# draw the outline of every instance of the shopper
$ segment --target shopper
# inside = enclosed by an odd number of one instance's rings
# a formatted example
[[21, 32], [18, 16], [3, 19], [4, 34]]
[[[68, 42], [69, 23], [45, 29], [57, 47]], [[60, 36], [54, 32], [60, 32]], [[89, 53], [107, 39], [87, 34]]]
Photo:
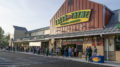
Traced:
[[46, 48], [46, 56], [50, 55], [49, 54], [49, 50], [50, 49]]
[[36, 52], [36, 47], [34, 47], [33, 49], [34, 51], [34, 55]]
[[68, 49], [69, 58], [70, 57], [71, 57], [72, 50], [70, 46]]
[[88, 50], [89, 58], [89, 62], [90, 60], [90, 59], [92, 56], [92, 48], [90, 46]]
[[72, 54], [71, 54], [73, 58], [74, 56], [74, 47], [72, 47]]
[[85, 54], [86, 56], [86, 61], [88, 61], [89, 54], [88, 51], [89, 50], [88, 46], [87, 46]]
[[51, 50], [51, 56], [53, 56], [53, 47]]
[[76, 57], [77, 50], [78, 49], [74, 48], [74, 56]]
[[56, 48], [56, 54], [58, 57], [59, 52], [59, 48]]
[[67, 52], [68, 52], [66, 47], [65, 49], [64, 47], [64, 56], [67, 57]]
[[95, 45], [94, 50], [94, 56], [97, 56], [97, 49]]

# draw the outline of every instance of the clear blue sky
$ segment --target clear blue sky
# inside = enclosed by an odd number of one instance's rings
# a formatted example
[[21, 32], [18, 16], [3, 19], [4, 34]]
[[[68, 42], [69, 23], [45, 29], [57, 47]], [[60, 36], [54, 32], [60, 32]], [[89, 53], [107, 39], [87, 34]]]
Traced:
[[[29, 30], [37, 29], [38, 28], [45, 27], [50, 25], [50, 22], [49, 22], [52, 17], [56, 12], [65, 0], [0, 0], [0, 25], [5, 31], [5, 33], [11, 32], [9, 30], [12, 25], [15, 25], [25, 27]], [[93, 0], [98, 2], [101, 3], [102, 3], [106, 5], [112, 10], [120, 9], [120, 0]]]

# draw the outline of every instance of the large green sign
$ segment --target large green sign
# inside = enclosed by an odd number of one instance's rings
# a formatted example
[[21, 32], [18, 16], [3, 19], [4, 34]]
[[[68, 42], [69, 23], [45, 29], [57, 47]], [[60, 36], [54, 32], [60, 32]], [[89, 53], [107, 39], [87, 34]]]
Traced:
[[84, 22], [89, 21], [91, 10], [92, 9], [87, 9], [89, 10], [81, 10], [69, 13], [65, 15], [60, 17], [61, 18], [56, 19], [56, 23], [55, 21], [56, 27], [59, 27], [73, 24], [81, 22]]

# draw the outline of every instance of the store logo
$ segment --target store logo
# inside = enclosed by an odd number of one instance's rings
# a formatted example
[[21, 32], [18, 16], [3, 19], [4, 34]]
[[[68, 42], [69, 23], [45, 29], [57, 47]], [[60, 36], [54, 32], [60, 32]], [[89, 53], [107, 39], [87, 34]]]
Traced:
[[57, 28], [58, 27], [69, 25], [78, 23], [82, 22], [86, 22], [89, 21], [90, 16], [91, 12], [91, 9], [87, 9], [89, 10], [82, 10], [76, 11], [69, 13], [66, 14], [66, 15], [59, 17], [61, 18], [56, 19], [55, 23]]
[[95, 57], [91, 59], [95, 62], [98, 62], [102, 60], [98, 57]]

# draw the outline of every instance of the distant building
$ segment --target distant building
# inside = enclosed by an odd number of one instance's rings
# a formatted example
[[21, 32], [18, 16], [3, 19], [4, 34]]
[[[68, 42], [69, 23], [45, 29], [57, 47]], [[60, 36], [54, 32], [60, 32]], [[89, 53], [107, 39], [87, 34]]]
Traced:
[[27, 33], [27, 29], [23, 27], [15, 26], [14, 25], [11, 29], [10, 38], [10, 44], [8, 45], [13, 46], [13, 41], [16, 40], [24, 38], [26, 35], [25, 33]]
[[12, 31], [10, 35], [10, 46], [15, 46], [13, 47], [18, 46], [28, 47], [33, 46], [37, 46], [41, 47], [41, 44], [49, 45], [49, 40], [44, 38], [47, 37], [50, 33], [50, 31], [49, 27], [46, 27], [34, 30], [30, 31], [27, 31], [27, 29], [23, 27], [15, 26], [13, 26], [12, 29]]

